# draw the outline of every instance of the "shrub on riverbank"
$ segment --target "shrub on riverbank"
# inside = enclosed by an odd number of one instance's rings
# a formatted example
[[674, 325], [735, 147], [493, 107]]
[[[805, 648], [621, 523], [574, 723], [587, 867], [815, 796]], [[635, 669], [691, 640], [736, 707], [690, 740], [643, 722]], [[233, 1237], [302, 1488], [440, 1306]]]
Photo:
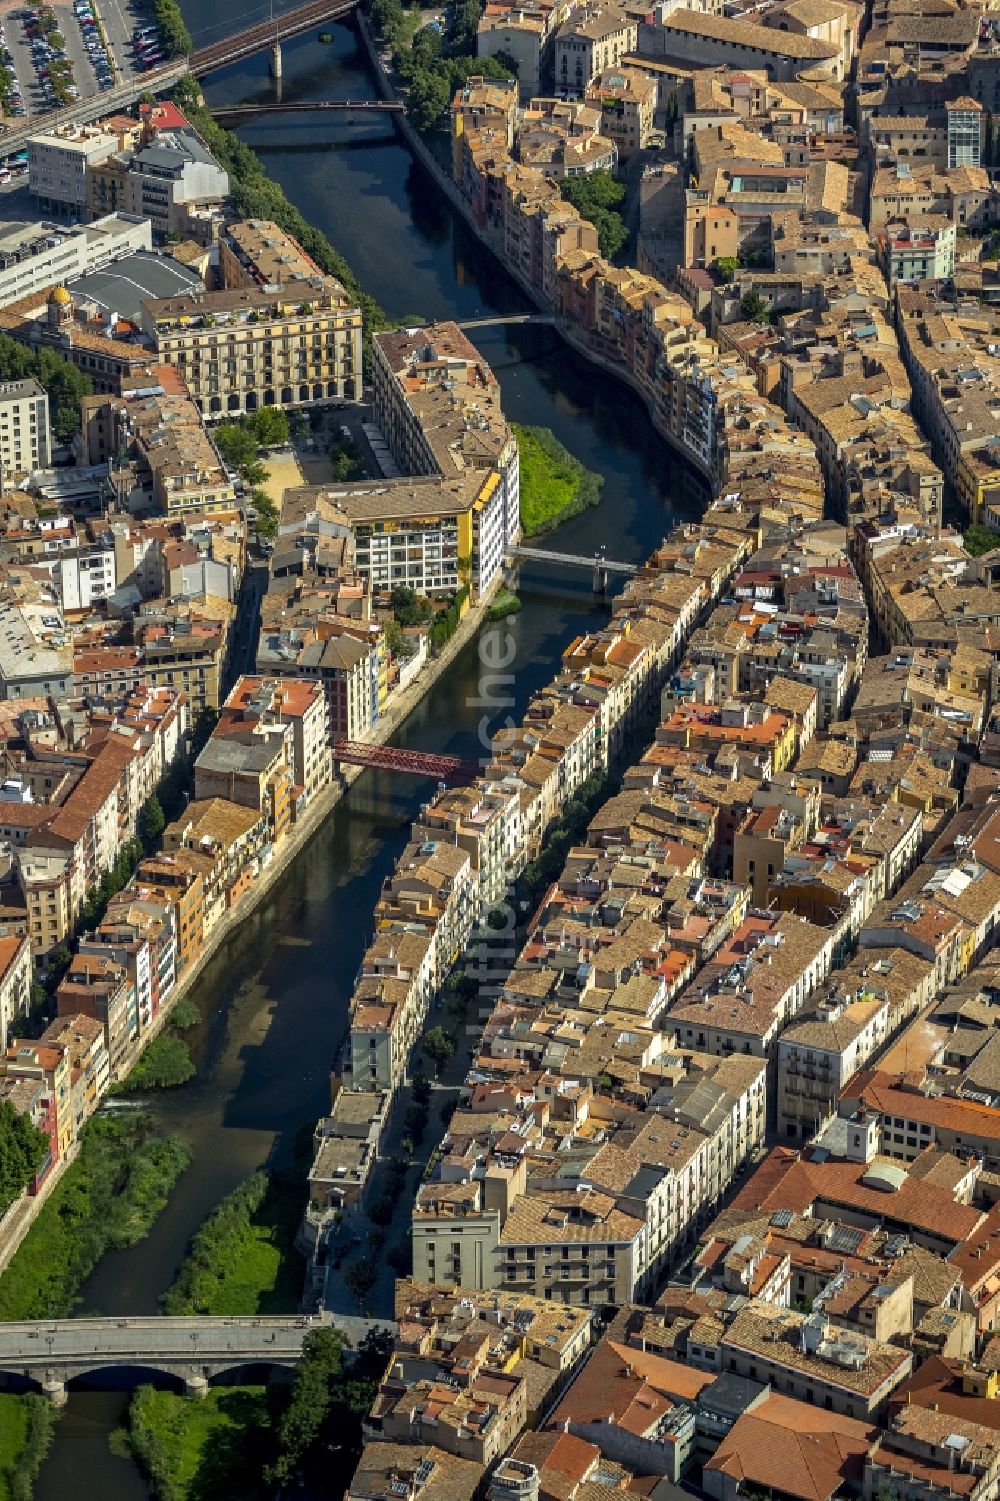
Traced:
[[187, 1082], [196, 1072], [187, 1043], [179, 1037], [166, 1033], [153, 1039], [147, 1046], [135, 1066], [121, 1083], [113, 1089], [113, 1093], [120, 1094], [134, 1093], [150, 1089], [177, 1087]]
[[34, 1125], [29, 1118], [6, 1101], [0, 1101], [0, 1217], [4, 1214], [13, 1202], [22, 1194], [44, 1162], [47, 1150], [47, 1138]]
[[154, 0], [154, 12], [166, 55], [170, 57], [189, 56], [193, 49], [193, 43], [179, 6], [176, 0]]
[[267, 1392], [261, 1387], [231, 1387], [210, 1391], [203, 1399], [193, 1402], [173, 1393], [146, 1386], [137, 1389], [130, 1402], [128, 1447], [149, 1480], [151, 1492], [159, 1501], [187, 1501], [210, 1496], [216, 1501], [234, 1501], [266, 1494], [260, 1475], [271, 1445]]
[[18, 1394], [0, 1393], [0, 1501], [30, 1501], [38, 1472], [51, 1444], [58, 1412], [51, 1402], [36, 1393]]
[[196, 1003], [189, 997], [183, 997], [173, 1008], [170, 1014], [170, 1025], [172, 1029], [182, 1031], [188, 1030], [199, 1025], [202, 1019], [200, 1011]]
[[150, 1117], [138, 1114], [125, 1117], [95, 1118], [84, 1128], [80, 1153], [47, 1200], [0, 1281], [0, 1320], [6, 1321], [69, 1316], [81, 1285], [106, 1250], [128, 1248], [145, 1237], [190, 1159], [190, 1151], [180, 1138], [151, 1135]]
[[171, 1288], [161, 1298], [163, 1313], [178, 1316], [231, 1316], [294, 1311], [301, 1296], [304, 1274], [303, 1260], [292, 1246], [305, 1198], [300, 1184], [260, 1171], [253, 1174], [224, 1199], [198, 1232]]
[[519, 612], [521, 608], [521, 601], [516, 595], [503, 586], [492, 601], [487, 613], [489, 619], [494, 620], [508, 617]]
[[602, 476], [587, 469], [563, 446], [548, 428], [514, 425], [520, 453], [520, 516], [524, 537], [544, 535], [571, 517], [599, 503], [604, 480]]

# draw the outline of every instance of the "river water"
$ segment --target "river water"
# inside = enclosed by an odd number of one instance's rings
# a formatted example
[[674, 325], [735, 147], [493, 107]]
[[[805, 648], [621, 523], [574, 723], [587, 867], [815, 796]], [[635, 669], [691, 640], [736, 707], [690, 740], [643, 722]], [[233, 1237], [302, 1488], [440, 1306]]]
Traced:
[[[361, 955], [371, 935], [371, 911], [381, 884], [401, 850], [427, 784], [365, 772], [244, 926], [215, 955], [192, 991], [205, 1020], [190, 1037], [198, 1072], [190, 1084], [149, 1101], [160, 1127], [180, 1133], [193, 1147], [194, 1159], [149, 1237], [131, 1251], [107, 1255], [84, 1287], [81, 1313], [154, 1313], [194, 1231], [222, 1197], [258, 1166], [286, 1156], [297, 1131], [329, 1106], [329, 1066], [345, 1028], [347, 1003]], [[391, 317], [421, 320], [525, 311], [523, 295], [452, 213], [394, 133], [390, 118], [307, 115], [263, 118], [240, 131], [306, 217], [324, 230]], [[649, 553], [675, 517], [699, 512], [699, 491], [655, 434], [634, 395], [591, 370], [546, 328], [507, 326], [473, 334], [501, 382], [505, 413], [515, 421], [548, 425], [582, 462], [606, 476], [603, 503], [559, 529], [559, 546], [586, 554], [605, 543], [609, 555], [636, 561]], [[63, 1501], [70, 1495], [130, 1501], [148, 1494], [135, 1466], [110, 1454], [106, 1438], [121, 1416], [125, 1399], [115, 1393], [72, 1391], [36, 1488], [36, 1501]], [[591, 597], [589, 575], [525, 570], [520, 581], [521, 612], [515, 619], [514, 714], [553, 673], [562, 645], [605, 613]], [[479, 653], [471, 643], [436, 683], [396, 739], [408, 747], [477, 756]], [[287, 100], [372, 98], [376, 90], [351, 28], [334, 26], [332, 45], [312, 34], [285, 46], [283, 90]], [[209, 103], [255, 102], [272, 96], [265, 60], [260, 56], [214, 77], [205, 87]], [[207, 25], [204, 0], [181, 0], [197, 46], [257, 19], [236, 0], [216, 0]]]

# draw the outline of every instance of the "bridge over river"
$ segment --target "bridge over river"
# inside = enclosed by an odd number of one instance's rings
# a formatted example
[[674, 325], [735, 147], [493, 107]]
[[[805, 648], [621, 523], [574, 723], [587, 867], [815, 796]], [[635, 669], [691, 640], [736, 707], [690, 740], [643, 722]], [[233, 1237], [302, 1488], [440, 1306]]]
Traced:
[[236, 1380], [248, 1366], [293, 1367], [301, 1357], [303, 1342], [312, 1328], [333, 1327], [342, 1331], [355, 1346], [372, 1330], [395, 1331], [395, 1325], [387, 1321], [326, 1314], [312, 1318], [293, 1316], [230, 1318], [143, 1317], [123, 1319], [94, 1318], [0, 1324], [0, 1377], [33, 1383], [60, 1406], [66, 1399], [66, 1386], [73, 1380], [86, 1377], [90, 1386], [129, 1370], [174, 1378], [182, 1383], [188, 1395], [204, 1395], [211, 1380]]

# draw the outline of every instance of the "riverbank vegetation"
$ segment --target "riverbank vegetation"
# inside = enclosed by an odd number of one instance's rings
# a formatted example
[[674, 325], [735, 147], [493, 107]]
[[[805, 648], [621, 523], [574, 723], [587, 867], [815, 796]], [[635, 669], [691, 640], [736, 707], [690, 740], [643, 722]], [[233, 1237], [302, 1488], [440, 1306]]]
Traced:
[[294, 1311], [298, 1307], [304, 1281], [304, 1262], [293, 1244], [304, 1201], [304, 1190], [299, 1174], [289, 1177], [258, 1171], [227, 1195], [196, 1234], [175, 1281], [161, 1299], [163, 1313], [176, 1316], [235, 1316]]
[[420, 27], [418, 10], [405, 11], [400, 0], [371, 0], [368, 13], [376, 34], [392, 48], [393, 66], [407, 88], [407, 115], [418, 131], [425, 134], [441, 127], [453, 95], [473, 74], [502, 80], [516, 76], [516, 65], [511, 58], [477, 57], [477, 26], [483, 10], [482, 0], [460, 0], [448, 8], [446, 25], [436, 21]]
[[506, 618], [519, 612], [521, 608], [521, 602], [518, 596], [505, 587], [501, 587], [493, 599], [487, 612], [488, 618], [492, 620]]
[[106, 1250], [127, 1248], [139, 1242], [148, 1232], [190, 1160], [190, 1151], [180, 1138], [155, 1136], [149, 1116], [137, 1113], [123, 1116], [93, 1118], [83, 1129], [79, 1154], [48, 1198], [0, 1280], [0, 1321], [67, 1317], [74, 1307], [80, 1287]]
[[214, 1388], [198, 1401], [147, 1386], [136, 1389], [129, 1407], [128, 1448], [148, 1479], [152, 1495], [159, 1501], [241, 1501], [266, 1494], [261, 1479], [262, 1470], [271, 1453], [268, 1430], [270, 1419], [267, 1391], [262, 1386]]
[[187, 1043], [181, 1038], [168, 1032], [156, 1037], [149, 1042], [138, 1061], [124, 1080], [111, 1091], [116, 1094], [136, 1093], [152, 1089], [177, 1087], [187, 1082], [196, 1072]]
[[543, 536], [571, 517], [599, 503], [604, 480], [602, 476], [587, 469], [563, 446], [548, 428], [515, 425], [514, 429], [518, 442], [520, 457], [520, 517], [524, 537]]
[[173, 1008], [170, 1015], [170, 1024], [173, 1029], [180, 1031], [186, 1031], [199, 1025], [202, 1019], [200, 1011], [196, 1003], [189, 997], [183, 997]]
[[417, 626], [426, 626], [431, 651], [437, 653], [454, 634], [460, 622], [469, 593], [468, 585], [463, 585], [456, 593], [451, 603], [445, 609], [437, 609], [431, 600], [407, 586], [396, 586], [391, 592], [390, 601], [394, 622], [399, 628], [399, 634], [393, 633], [390, 643], [402, 644], [401, 631]]
[[362, 1449], [361, 1421], [370, 1408], [391, 1347], [384, 1335], [369, 1335], [354, 1354], [346, 1357], [348, 1342], [341, 1332], [322, 1328], [308, 1334], [292, 1387], [251, 1387], [211, 1389], [205, 1398], [195, 1401], [148, 1387], [138, 1388], [130, 1404], [126, 1445], [148, 1478], [151, 1493], [159, 1501], [252, 1501], [282, 1491], [302, 1475], [313, 1481], [318, 1493], [335, 1495], [345, 1491]]
[[183, 17], [177, 0], [154, 0], [154, 13], [165, 53], [169, 57], [189, 56], [193, 49], [192, 39]]
[[574, 205], [583, 218], [592, 223], [597, 231], [600, 254], [611, 261], [624, 249], [629, 237], [628, 230], [619, 208], [625, 198], [626, 188], [604, 168], [583, 176], [562, 179], [559, 185], [562, 197]]
[[321, 231], [307, 221], [285, 195], [279, 184], [269, 177], [257, 155], [235, 134], [219, 126], [201, 100], [200, 91], [196, 80], [184, 78], [174, 86], [174, 100], [205, 140], [212, 153], [229, 174], [231, 203], [236, 217], [269, 219], [294, 236], [323, 272], [337, 278], [362, 312], [365, 344], [366, 377], [370, 376], [370, 342], [372, 333], [387, 326], [385, 314], [375, 299], [365, 292], [349, 264]]
[[48, 1144], [45, 1135], [36, 1128], [28, 1116], [14, 1109], [9, 1101], [0, 1101], [0, 1218], [4, 1215], [12, 1203], [20, 1197], [44, 1162]]
[[0, 1501], [31, 1501], [35, 1481], [53, 1438], [58, 1411], [49, 1400], [36, 1393], [16, 1394], [0, 1393]]

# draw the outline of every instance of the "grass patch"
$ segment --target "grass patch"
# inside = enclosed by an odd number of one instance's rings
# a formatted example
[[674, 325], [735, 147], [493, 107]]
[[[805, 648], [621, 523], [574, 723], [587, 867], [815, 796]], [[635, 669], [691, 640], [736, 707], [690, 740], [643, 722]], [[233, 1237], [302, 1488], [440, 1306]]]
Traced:
[[487, 612], [488, 618], [492, 620], [508, 617], [519, 612], [521, 608], [521, 601], [516, 595], [506, 588], [501, 588], [491, 603]]
[[139, 1387], [132, 1398], [129, 1413], [129, 1447], [148, 1478], [151, 1492], [160, 1501], [242, 1501], [263, 1495], [262, 1471], [271, 1450], [270, 1421], [266, 1391], [261, 1387], [234, 1387], [210, 1390], [206, 1398], [195, 1401], [149, 1387]]
[[69, 1316], [76, 1301], [80, 1286], [107, 1250], [127, 1248], [139, 1242], [148, 1232], [190, 1159], [189, 1148], [178, 1138], [152, 1135], [150, 1118], [144, 1114], [125, 1117], [93, 1118], [84, 1129], [80, 1154], [52, 1192], [0, 1281], [0, 1320], [9, 1321]]
[[302, 1295], [304, 1263], [293, 1244], [305, 1201], [301, 1181], [258, 1171], [225, 1198], [194, 1237], [190, 1251], [171, 1286], [160, 1301], [164, 1313], [177, 1316], [231, 1316], [295, 1311]]
[[0, 1393], [0, 1501], [30, 1501], [35, 1480], [51, 1443], [58, 1413], [51, 1402], [35, 1393], [21, 1395]]
[[149, 1043], [139, 1060], [124, 1080], [114, 1088], [113, 1093], [126, 1094], [158, 1088], [170, 1088], [180, 1086], [193, 1077], [196, 1072], [187, 1043], [183, 1039], [167, 1032], [156, 1037]]
[[525, 537], [544, 535], [571, 517], [599, 503], [604, 480], [602, 476], [586, 469], [556, 438], [548, 428], [515, 426], [520, 454], [520, 519]]

